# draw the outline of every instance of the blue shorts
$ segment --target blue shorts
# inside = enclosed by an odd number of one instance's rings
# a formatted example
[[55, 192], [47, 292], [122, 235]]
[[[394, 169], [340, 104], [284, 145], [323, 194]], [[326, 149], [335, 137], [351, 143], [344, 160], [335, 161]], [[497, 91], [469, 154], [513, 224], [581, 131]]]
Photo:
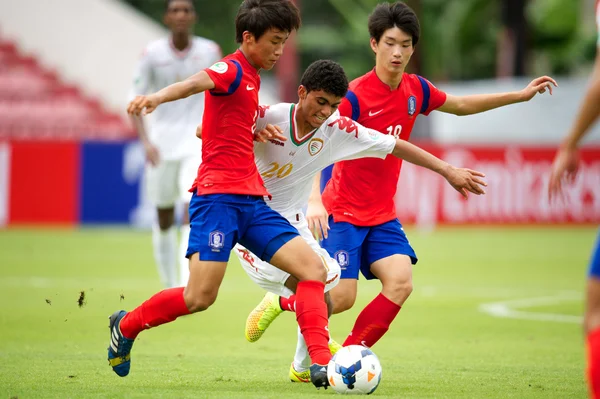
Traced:
[[188, 258], [198, 251], [200, 260], [227, 262], [234, 245], [238, 242], [247, 248], [264, 261], [269, 262], [274, 254], [287, 242], [299, 235], [298, 231], [282, 216], [267, 205], [262, 197], [256, 196], [229, 194], [211, 194], [199, 196], [193, 193], [189, 207], [190, 227], [191, 228], [186, 255]]
[[588, 277], [592, 277], [600, 279], [600, 229], [598, 235], [596, 242], [594, 251], [591, 258], [588, 273]]
[[359, 269], [366, 279], [377, 279], [370, 271], [371, 264], [379, 260], [395, 254], [410, 256], [412, 264], [416, 264], [418, 259], [406, 236], [398, 219], [393, 220], [379, 225], [366, 227], [362, 226], [356, 226], [347, 222], [334, 222], [331, 215], [329, 221], [330, 229], [328, 238], [322, 241], [322, 245], [339, 264], [341, 268], [341, 278], [352, 279], [358, 279]]

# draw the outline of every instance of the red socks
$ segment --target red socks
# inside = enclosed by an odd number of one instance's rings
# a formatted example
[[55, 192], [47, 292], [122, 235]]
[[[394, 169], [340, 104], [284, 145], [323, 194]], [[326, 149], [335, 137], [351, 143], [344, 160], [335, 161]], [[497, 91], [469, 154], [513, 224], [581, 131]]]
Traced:
[[296, 311], [296, 295], [294, 294], [289, 297], [290, 298], [279, 297], [279, 304], [281, 309], [285, 311], [289, 311], [294, 312]]
[[600, 399], [600, 328], [591, 331], [587, 336], [587, 374], [590, 393], [590, 398], [595, 399]]
[[190, 313], [185, 303], [183, 295], [184, 287], [178, 287], [164, 290], [156, 294], [135, 309], [127, 313], [120, 322], [120, 330], [124, 337], [131, 339], [135, 339], [139, 333], [143, 330], [173, 321], [180, 316], [186, 315]]
[[390, 325], [402, 307], [389, 300], [381, 292], [376, 298], [365, 307], [359, 315], [351, 332], [343, 344], [343, 346], [354, 345], [361, 345], [371, 347], [386, 333]]
[[327, 365], [331, 358], [331, 354], [328, 346], [329, 336], [328, 327], [327, 306], [324, 300], [324, 290], [325, 284], [318, 281], [302, 281], [298, 283], [296, 293], [296, 318], [302, 334], [306, 342], [312, 363], [316, 363], [322, 365]]

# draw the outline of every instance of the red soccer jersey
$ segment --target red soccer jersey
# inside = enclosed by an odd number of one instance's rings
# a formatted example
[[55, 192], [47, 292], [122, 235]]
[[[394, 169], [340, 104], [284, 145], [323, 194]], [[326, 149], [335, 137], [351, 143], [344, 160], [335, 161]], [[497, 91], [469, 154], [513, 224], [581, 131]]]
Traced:
[[198, 174], [190, 191], [196, 190], [198, 195], [209, 194], [243, 194], [260, 196], [269, 195], [258, 172], [254, 158], [254, 147], [253, 134], [258, 112], [258, 93], [260, 86], [260, 77], [256, 68], [251, 65], [241, 51], [237, 51], [205, 70], [215, 84], [215, 89], [206, 92], [202, 129], [202, 162], [198, 170]]
[[[417, 75], [404, 73], [399, 87], [394, 91], [379, 79], [374, 70], [351, 82], [346, 96], [339, 108], [341, 114], [352, 118], [364, 126], [404, 140], [408, 140], [418, 113], [426, 115], [443, 105], [446, 100], [446, 94], [438, 89], [425, 79]], [[401, 160], [389, 154], [385, 159], [368, 158], [339, 162], [334, 165], [332, 176], [323, 193], [323, 202], [329, 214], [333, 215], [335, 222], [344, 221], [360, 226], [372, 226], [384, 223], [396, 218], [394, 199], [401, 166]]]

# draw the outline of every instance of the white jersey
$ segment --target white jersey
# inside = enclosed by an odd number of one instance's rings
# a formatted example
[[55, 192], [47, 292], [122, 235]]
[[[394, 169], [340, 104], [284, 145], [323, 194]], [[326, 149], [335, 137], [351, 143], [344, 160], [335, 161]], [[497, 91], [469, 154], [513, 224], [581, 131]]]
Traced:
[[[176, 50], [169, 36], [152, 42], [145, 49], [142, 57], [138, 64], [134, 77], [134, 83], [131, 97], [148, 94], [185, 79], [219, 61], [222, 57], [220, 48], [215, 42], [201, 37], [192, 37], [188, 48], [182, 51]], [[195, 135], [196, 127], [201, 123], [204, 109], [204, 94], [202, 93], [180, 100], [163, 104], [150, 115], [148, 127], [148, 134], [151, 141], [159, 150], [162, 160], [178, 160], [194, 154], [198, 154], [201, 150], [201, 142]]]
[[296, 104], [281, 103], [276, 105], [260, 107], [256, 131], [261, 131], [268, 124], [280, 126], [287, 138], [286, 142], [271, 139], [268, 143], [255, 143], [255, 156], [257, 167], [272, 198], [266, 200], [267, 204], [288, 219], [298, 213], [306, 206], [311, 190], [314, 176], [328, 166], [339, 161], [367, 157], [384, 158], [393, 151], [396, 141], [393, 136], [380, 133], [362, 126], [348, 118], [342, 116], [336, 111], [317, 129], [300, 139], [296, 127]]

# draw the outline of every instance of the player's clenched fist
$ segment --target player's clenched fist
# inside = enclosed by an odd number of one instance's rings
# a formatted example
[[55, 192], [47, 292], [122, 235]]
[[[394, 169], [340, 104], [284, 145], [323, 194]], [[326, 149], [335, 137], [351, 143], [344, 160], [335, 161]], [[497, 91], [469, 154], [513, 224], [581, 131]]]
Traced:
[[154, 111], [159, 104], [160, 106], [160, 99], [155, 95], [148, 95], [144, 96], [137, 96], [130, 102], [128, 106], [127, 111], [130, 115], [146, 115]]
[[461, 194], [464, 198], [468, 198], [468, 192], [478, 195], [485, 194], [483, 187], [487, 187], [487, 183], [481, 179], [486, 175], [480, 172], [464, 168], [457, 168], [450, 166], [449, 170], [445, 177], [451, 186]]

